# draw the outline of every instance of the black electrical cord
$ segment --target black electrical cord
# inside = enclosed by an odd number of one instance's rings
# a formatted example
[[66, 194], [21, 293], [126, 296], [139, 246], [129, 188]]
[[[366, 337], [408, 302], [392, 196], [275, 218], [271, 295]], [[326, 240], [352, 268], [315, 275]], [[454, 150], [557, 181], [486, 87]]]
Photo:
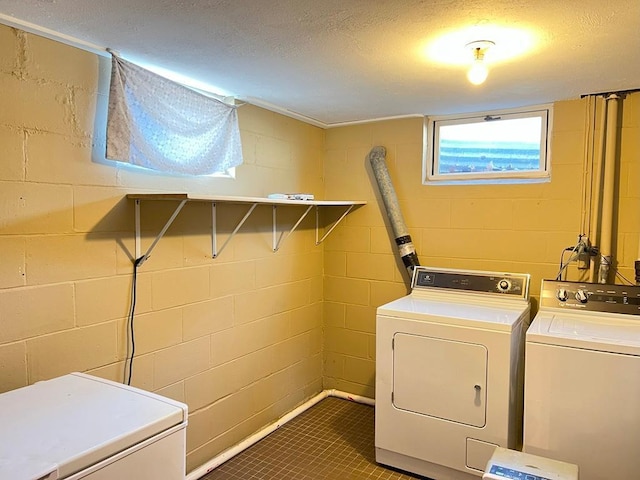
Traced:
[[559, 265], [558, 273], [555, 280], [557, 281], [561, 280], [561, 276], [563, 271], [563, 260], [566, 249], [563, 249], [561, 253]]
[[[131, 304], [128, 318], [129, 336], [129, 341], [127, 341], [127, 350], [125, 360], [125, 372], [126, 374], [127, 360], [129, 365], [128, 374], [126, 382], [127, 385], [131, 385], [134, 358], [135, 354], [135, 338], [134, 321], [137, 291], [137, 269], [144, 259], [144, 255], [133, 262], [133, 272], [131, 296]], [[131, 352], [129, 356], [129, 343], [131, 346]]]
[[[562, 250], [560, 259], [559, 270], [556, 278], [557, 282], [562, 280], [562, 274], [566, 269], [568, 265], [564, 263], [564, 256], [567, 251], [574, 253], [577, 249], [578, 245], [574, 247], [568, 247]], [[620, 278], [624, 282], [625, 282], [629, 285], [635, 285], [634, 283], [621, 274], [619, 270], [608, 260], [606, 256], [600, 256], [604, 261], [614, 273], [616, 277]], [[592, 256], [598, 255], [599, 253], [597, 247], [592, 247], [587, 249], [587, 253]], [[568, 263], [572, 262], [570, 257], [570, 259]]]
[[[562, 250], [560, 260], [558, 273], [556, 277], [556, 281], [561, 281], [562, 279], [562, 274], [564, 270], [565, 272], [567, 264], [566, 266], [564, 263], [564, 258], [565, 252], [569, 251], [571, 252], [575, 252], [578, 246], [577, 245], [573, 247], [566, 247], [566, 248]], [[571, 262], [571, 259], [568, 261]]]

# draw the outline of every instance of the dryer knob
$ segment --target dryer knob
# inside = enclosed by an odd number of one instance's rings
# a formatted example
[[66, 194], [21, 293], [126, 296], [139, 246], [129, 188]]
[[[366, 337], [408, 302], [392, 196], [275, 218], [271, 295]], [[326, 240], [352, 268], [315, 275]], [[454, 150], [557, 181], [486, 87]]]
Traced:
[[561, 302], [565, 302], [568, 298], [568, 293], [566, 289], [562, 288], [559, 288], [557, 292], [557, 297]]
[[498, 290], [502, 292], [506, 292], [510, 289], [511, 285], [510, 281], [506, 279], [503, 279], [498, 282]]
[[587, 291], [586, 293], [585, 291], [580, 289], [576, 291], [575, 296], [576, 300], [577, 300], [582, 303], [587, 303], [588, 299]]

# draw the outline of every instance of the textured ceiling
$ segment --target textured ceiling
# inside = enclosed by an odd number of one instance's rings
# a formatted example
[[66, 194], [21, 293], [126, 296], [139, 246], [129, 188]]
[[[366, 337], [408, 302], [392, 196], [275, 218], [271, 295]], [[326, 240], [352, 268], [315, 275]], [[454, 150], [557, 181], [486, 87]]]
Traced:
[[[577, 97], [582, 94], [635, 89], [640, 87], [640, 0], [396, 0], [112, 0], [94, 3], [83, 0], [0, 0], [0, 22], [21, 25], [25, 22], [99, 46], [112, 48], [128, 60], [169, 70], [215, 87], [218, 91], [273, 108], [293, 112], [325, 125], [387, 117], [417, 114], [439, 115], [536, 104]], [[495, 40], [497, 54], [501, 48], [519, 43], [518, 32], [525, 32], [531, 49], [512, 59], [494, 59], [487, 82], [478, 88], [468, 83], [458, 53], [467, 54], [463, 44], [475, 40]], [[445, 35], [447, 39], [435, 52], [436, 61], [424, 53]], [[512, 30], [513, 35], [499, 36], [499, 28]]]

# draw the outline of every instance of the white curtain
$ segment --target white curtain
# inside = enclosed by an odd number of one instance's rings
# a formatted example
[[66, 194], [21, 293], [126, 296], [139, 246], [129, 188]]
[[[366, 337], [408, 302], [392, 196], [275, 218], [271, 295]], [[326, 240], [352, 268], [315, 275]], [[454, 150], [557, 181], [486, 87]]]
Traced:
[[108, 159], [124, 162], [146, 168], [175, 174], [204, 175], [225, 171], [242, 163], [242, 152], [237, 115], [237, 107], [204, 95], [112, 55], [112, 68], [108, 115], [106, 155]]

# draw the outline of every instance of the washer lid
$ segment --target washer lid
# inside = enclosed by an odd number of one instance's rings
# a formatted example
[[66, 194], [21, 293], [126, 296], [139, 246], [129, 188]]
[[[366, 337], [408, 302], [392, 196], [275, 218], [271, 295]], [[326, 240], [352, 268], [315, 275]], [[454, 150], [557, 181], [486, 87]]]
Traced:
[[378, 315], [402, 318], [412, 320], [489, 329], [501, 331], [511, 331], [521, 320], [529, 321], [530, 306], [528, 302], [520, 301], [516, 302], [506, 301], [483, 302], [477, 299], [470, 301], [464, 301], [463, 295], [437, 296], [433, 298], [417, 298], [413, 295], [409, 295], [380, 306], [377, 310]]
[[640, 355], [640, 321], [633, 316], [618, 314], [596, 313], [577, 313], [546, 311], [540, 311], [534, 319], [526, 334], [526, 342], [539, 343], [587, 349], [605, 352]]
[[186, 424], [187, 414], [186, 405], [142, 390], [83, 374], [74, 373], [8, 392], [0, 395], [0, 478], [16, 480], [49, 479], [65, 478], [159, 433], [177, 425]]

